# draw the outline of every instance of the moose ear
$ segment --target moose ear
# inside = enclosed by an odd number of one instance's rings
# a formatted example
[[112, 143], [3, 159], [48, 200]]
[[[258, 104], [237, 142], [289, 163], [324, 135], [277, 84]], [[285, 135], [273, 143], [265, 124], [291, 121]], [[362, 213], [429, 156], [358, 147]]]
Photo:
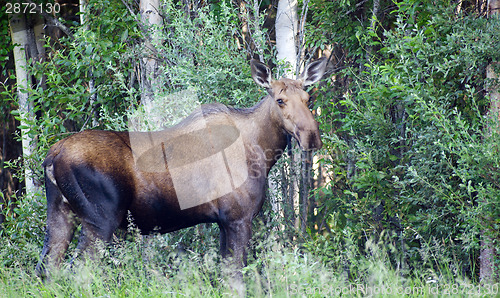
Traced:
[[272, 79], [271, 71], [269, 67], [266, 65], [254, 59], [252, 59], [250, 65], [251, 63], [251, 71], [253, 80], [260, 86], [266, 88], [266, 89], [270, 88]]
[[307, 86], [315, 83], [319, 81], [322, 77], [325, 71], [327, 65], [327, 61], [326, 56], [322, 58], [317, 60], [309, 64], [301, 75], [299, 79], [303, 81], [304, 86]]

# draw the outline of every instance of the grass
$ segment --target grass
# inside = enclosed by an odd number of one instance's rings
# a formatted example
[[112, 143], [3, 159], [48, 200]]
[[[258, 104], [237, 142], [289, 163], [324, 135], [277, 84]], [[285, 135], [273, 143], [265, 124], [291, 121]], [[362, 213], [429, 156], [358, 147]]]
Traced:
[[[100, 249], [100, 257], [93, 261], [77, 260], [71, 268], [67, 261], [61, 270], [54, 271], [50, 281], [43, 282], [33, 274], [40, 248], [37, 244], [25, 243], [21, 250], [5, 238], [0, 239], [0, 262], [4, 263], [0, 268], [0, 297], [234, 297], [235, 292], [225, 265], [219, 258], [215, 239], [206, 245], [204, 250], [179, 252], [164, 236], [156, 236], [146, 241], [140, 237], [127, 241], [120, 241], [109, 247]], [[364, 297], [368, 296], [381, 297], [431, 297], [468, 296], [480, 290], [482, 294], [487, 294], [489, 289], [481, 288], [465, 279], [451, 273], [444, 264], [439, 272], [427, 271], [410, 275], [394, 268], [387, 260], [387, 254], [381, 247], [370, 242], [370, 257], [362, 257], [356, 261], [356, 272], [346, 273], [345, 267], [323, 262], [319, 256], [280, 245], [274, 237], [254, 247], [249, 257], [249, 265], [242, 270], [247, 297]], [[489, 294], [498, 294], [498, 288], [490, 287]]]

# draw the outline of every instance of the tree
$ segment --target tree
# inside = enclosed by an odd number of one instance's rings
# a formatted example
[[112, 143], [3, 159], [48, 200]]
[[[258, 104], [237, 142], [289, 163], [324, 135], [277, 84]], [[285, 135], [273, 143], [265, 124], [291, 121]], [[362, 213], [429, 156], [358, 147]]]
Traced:
[[[279, 0], [277, 9], [277, 13], [275, 25], [276, 37], [276, 56], [278, 63], [283, 62], [284, 76], [290, 78], [295, 78], [297, 61], [297, 44], [296, 39], [298, 27], [297, 4], [297, 0]], [[298, 165], [300, 164], [300, 154], [292, 154], [288, 167], [284, 167], [280, 172], [282, 184], [284, 184], [282, 195], [285, 199], [283, 203], [283, 212], [286, 220], [290, 225], [295, 225], [295, 207], [298, 202], [298, 180], [300, 176], [296, 174]], [[272, 182], [279, 177], [272, 177], [269, 184], [270, 190], [274, 197], [278, 196], [277, 186]], [[278, 206], [273, 205], [273, 210], [280, 210]], [[291, 147], [287, 152], [292, 153]], [[291, 141], [288, 146], [291, 146]], [[295, 147], [297, 147], [294, 141]]]
[[[31, 82], [30, 75], [28, 71], [28, 62], [29, 58], [34, 58], [38, 57], [38, 48], [33, 29], [32, 19], [27, 19], [33, 17], [33, 15], [27, 15], [23, 13], [15, 13], [10, 16], [9, 22], [11, 30], [11, 36], [14, 47], [14, 54], [17, 84], [18, 104], [19, 108], [18, 115], [21, 126], [21, 135], [24, 164], [25, 187], [27, 195], [29, 196], [40, 192], [40, 188], [33, 173], [32, 167], [29, 163], [31, 157], [36, 147], [35, 141], [30, 134], [30, 127], [35, 117], [33, 110], [33, 102], [30, 100], [29, 93]], [[31, 30], [28, 30], [28, 24], [32, 25]]]
[[285, 77], [294, 78], [296, 74], [297, 56], [297, 42], [296, 40], [298, 28], [297, 4], [297, 0], [279, 0], [278, 5], [277, 14], [275, 26], [276, 30], [276, 43], [277, 57], [278, 61], [285, 61]]
[[146, 111], [149, 112], [153, 109], [152, 102], [154, 98], [155, 90], [159, 87], [158, 74], [159, 63], [156, 57], [156, 49], [155, 44], [159, 43], [159, 37], [158, 33], [159, 28], [162, 23], [162, 18], [160, 14], [160, 0], [140, 0], [140, 12], [142, 24], [146, 31], [143, 45], [144, 53], [147, 55], [140, 60], [140, 74], [141, 94], [141, 101], [144, 106]]
[[[305, 36], [305, 25], [309, 1], [303, 1], [302, 12], [299, 23], [298, 10], [298, 2], [295, 0], [280, 0], [278, 3], [277, 14], [275, 26], [276, 32], [276, 42], [277, 58], [278, 62], [284, 62], [284, 77], [295, 78], [301, 73], [301, 67], [305, 62], [304, 52]], [[296, 206], [299, 210], [300, 232], [304, 233], [306, 232], [309, 210], [311, 205], [309, 201], [309, 191], [312, 180], [311, 175], [312, 164], [313, 160], [311, 152], [293, 153], [293, 150], [289, 150], [290, 155], [290, 163], [287, 175], [290, 176], [288, 184], [288, 192], [283, 194], [286, 199], [284, 211], [285, 219], [289, 222], [294, 222], [298, 224], [294, 218]], [[296, 149], [299, 148], [293, 139], [289, 145]], [[282, 169], [281, 175], [285, 174]]]
[[[88, 4], [87, 0], [79, 0], [80, 20], [80, 24], [83, 25], [86, 30], [90, 30], [90, 27], [87, 21], [88, 17], [89, 17], [89, 13], [87, 9]], [[88, 83], [89, 87], [89, 93], [91, 94], [90, 99], [90, 106], [93, 107], [95, 106], [97, 98], [97, 94], [96, 90], [95, 81], [92, 76], [92, 70], [93, 69], [89, 70], [89, 76], [90, 78]], [[96, 127], [98, 124], [97, 117], [93, 117], [96, 115], [92, 115], [92, 127]]]

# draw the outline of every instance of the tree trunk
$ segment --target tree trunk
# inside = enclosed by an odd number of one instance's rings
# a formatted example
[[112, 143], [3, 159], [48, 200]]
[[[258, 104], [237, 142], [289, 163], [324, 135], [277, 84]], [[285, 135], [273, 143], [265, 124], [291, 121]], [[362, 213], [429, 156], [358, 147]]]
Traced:
[[[493, 281], [495, 269], [495, 256], [496, 252], [493, 244], [493, 240], [490, 235], [494, 235], [495, 231], [490, 228], [482, 232], [480, 256], [480, 282], [483, 284], [491, 284]], [[495, 67], [498, 67], [499, 62], [492, 62], [487, 68], [486, 79], [496, 82], [487, 87], [491, 102], [490, 103], [490, 109], [489, 113], [496, 127], [490, 128], [488, 129], [499, 129], [498, 125], [500, 108], [500, 94], [498, 88], [498, 76], [495, 72]], [[488, 17], [492, 16], [497, 17], [499, 16], [500, 2], [499, 0], [488, 0]], [[487, 223], [491, 221], [487, 219]]]
[[29, 132], [30, 122], [34, 118], [33, 105], [29, 98], [30, 77], [28, 71], [28, 56], [37, 56], [37, 48], [34, 39], [33, 31], [31, 29], [32, 38], [28, 38], [30, 33], [27, 26], [27, 19], [25, 14], [12, 14], [9, 19], [12, 41], [14, 47], [13, 51], [14, 55], [17, 85], [19, 116], [21, 128], [21, 136], [24, 165], [25, 186], [27, 196], [31, 196], [40, 191], [39, 187], [30, 164], [31, 157], [35, 149], [35, 144]]
[[86, 23], [86, 14], [87, 0], [79, 0], [80, 19], [80, 24], [82, 24], [82, 25]]
[[[140, 65], [141, 71], [139, 76], [141, 87], [141, 102], [143, 105], [147, 114], [152, 113], [154, 95], [159, 85], [158, 78], [158, 68], [159, 64], [156, 58], [156, 54], [157, 52], [154, 44], [157, 43], [159, 38], [158, 29], [162, 24], [162, 18], [160, 14], [160, 0], [140, 0], [140, 7], [141, 21], [147, 31], [144, 41], [144, 52], [146, 56], [142, 60]], [[156, 119], [149, 119], [154, 122]]]
[[301, 224], [300, 229], [302, 233], [307, 233], [307, 228], [308, 216], [310, 212], [310, 208], [312, 204], [310, 204], [309, 199], [309, 190], [311, 186], [311, 182], [312, 154], [310, 151], [303, 151], [302, 154], [301, 173], [299, 199], [299, 203], [301, 207]]
[[[380, 7], [380, 0], [374, 0], [373, 2], [372, 15], [370, 22], [370, 26], [369, 30], [373, 32], [374, 33], [376, 33], [376, 28], [378, 20], [378, 14]], [[373, 51], [373, 45], [372, 47], [371, 45], [367, 47], [366, 58], [368, 64], [372, 55]]]
[[[298, 2], [295, 0], [279, 0], [275, 25], [276, 31], [276, 38], [277, 60], [285, 62], [284, 76], [290, 78], [296, 78], [300, 73], [300, 59], [302, 55], [302, 48], [304, 41], [304, 30], [308, 4], [307, 0], [303, 4], [303, 15], [301, 19], [300, 26], [301, 31], [299, 36]], [[292, 142], [293, 146], [292, 150], [287, 150], [291, 154], [289, 167], [288, 169], [290, 178], [288, 182], [289, 188], [288, 194], [284, 194], [286, 198], [287, 203], [292, 206], [285, 206], [292, 210], [293, 215], [299, 215], [295, 217], [295, 225], [302, 233], [306, 232], [309, 207], [309, 195], [312, 159], [312, 155], [308, 153], [299, 153], [297, 142]], [[293, 217], [285, 219], [288, 221], [293, 220]], [[291, 213], [286, 211], [285, 215]]]
[[286, 62], [286, 67], [285, 76], [291, 78], [295, 78], [295, 71], [297, 63], [297, 42], [296, 40], [298, 27], [297, 4], [297, 0], [279, 0], [278, 5], [275, 27], [276, 31], [276, 38], [277, 60]]
[[301, 73], [302, 66], [303, 66], [301, 62], [302, 62], [306, 63], [305, 50], [305, 34], [306, 32], [305, 27], [307, 16], [308, 10], [309, 0], [304, 0], [302, 4], [302, 9], [300, 19], [298, 26], [298, 32], [297, 55], [297, 61], [295, 67], [295, 71], [297, 74]]
[[[249, 30], [249, 16], [248, 9], [247, 9], [245, 1], [241, 0], [239, 0], [240, 1], [237, 1], [239, 10], [238, 14], [241, 25], [241, 36], [243, 45], [239, 45], [239, 48], [245, 48], [247, 52], [248, 53], [252, 54], [251, 47], [251, 42]], [[265, 61], [259, 60], [264, 63]], [[238, 38], [237, 41], [239, 43]], [[250, 56], [250, 58], [254, 58], [252, 57]]]
[[[88, 83], [90, 96], [90, 103], [91, 111], [89, 116], [91, 119], [91, 126], [96, 128], [99, 124], [98, 119], [98, 112], [94, 109], [96, 105], [97, 97], [95, 82], [93, 75], [92, 67], [91, 66], [88, 75], [90, 79]], [[80, 18], [80, 24], [84, 26], [87, 31], [90, 30], [90, 26], [87, 21], [89, 17], [87, 9], [88, 1], [86, 0], [79, 0]], [[86, 124], [80, 129], [86, 129]]]
[[254, 58], [256, 53], [257, 54], [261, 62], [266, 63], [264, 60], [264, 51], [266, 40], [266, 36], [263, 31], [260, 22], [261, 18], [260, 13], [260, 0], [253, 0], [252, 5], [248, 5], [244, 0], [237, 0], [236, 3], [239, 10], [238, 16], [241, 26], [241, 41], [244, 45], [241, 45], [240, 41], [237, 37], [238, 48], [245, 48], [248, 58]]
[[[277, 14], [275, 23], [277, 58], [280, 62], [284, 61], [284, 76], [290, 78], [296, 78], [295, 67], [297, 63], [297, 44], [296, 37], [298, 25], [297, 10], [297, 0], [279, 0], [278, 5]], [[287, 191], [282, 192], [283, 202], [285, 204], [284, 208], [279, 208], [279, 202], [271, 200], [273, 210], [283, 210], [283, 215], [286, 216], [285, 221], [291, 222], [297, 227], [297, 223], [293, 219], [300, 219], [292, 215], [295, 213], [295, 206], [298, 206], [298, 190], [299, 171], [295, 169], [295, 165], [299, 164], [300, 156], [291, 152], [295, 151], [289, 148], [288, 152], [292, 153], [290, 159], [289, 167], [283, 165], [284, 169], [275, 175], [282, 174], [288, 170], [288, 175], [291, 179], [287, 179]], [[278, 187], [271, 181], [274, 179], [269, 179], [269, 191], [274, 197], [278, 197]], [[289, 146], [294, 143], [296, 142], [290, 142]], [[282, 71], [277, 72], [282, 74]]]

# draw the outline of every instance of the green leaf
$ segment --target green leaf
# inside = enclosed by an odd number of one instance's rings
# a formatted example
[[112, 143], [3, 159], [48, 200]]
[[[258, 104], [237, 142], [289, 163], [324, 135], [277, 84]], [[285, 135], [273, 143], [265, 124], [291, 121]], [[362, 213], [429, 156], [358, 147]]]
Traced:
[[121, 38], [121, 43], [124, 43], [128, 37], [128, 29], [127, 29], [122, 33]]

